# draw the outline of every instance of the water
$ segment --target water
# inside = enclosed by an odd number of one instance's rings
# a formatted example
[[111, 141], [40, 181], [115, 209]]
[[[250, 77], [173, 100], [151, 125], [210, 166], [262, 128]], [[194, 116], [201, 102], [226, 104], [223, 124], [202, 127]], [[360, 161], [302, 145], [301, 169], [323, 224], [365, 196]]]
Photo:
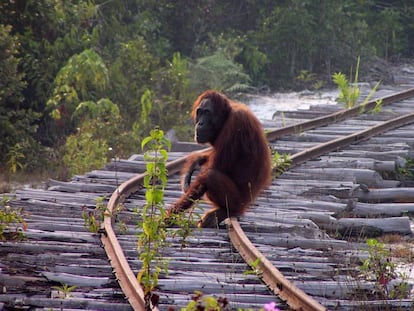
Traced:
[[325, 90], [320, 92], [313, 92], [307, 91], [297, 92], [275, 93], [271, 95], [249, 95], [245, 101], [251, 110], [261, 121], [268, 120], [272, 120], [274, 114], [278, 111], [292, 111], [300, 109], [308, 109], [312, 105], [333, 105], [338, 104], [336, 100], [339, 94], [339, 90]]

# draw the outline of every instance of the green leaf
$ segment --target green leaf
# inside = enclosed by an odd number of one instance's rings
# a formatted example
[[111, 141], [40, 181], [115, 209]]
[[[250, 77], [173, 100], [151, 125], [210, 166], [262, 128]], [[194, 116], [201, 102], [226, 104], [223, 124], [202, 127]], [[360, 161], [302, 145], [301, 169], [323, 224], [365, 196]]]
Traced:
[[378, 245], [378, 241], [375, 239], [367, 239], [366, 244], [368, 245], [366, 246], [373, 247], [374, 247]]
[[146, 169], [148, 173], [152, 174], [154, 171], [155, 167], [155, 163], [153, 162], [147, 162], [146, 165]]
[[152, 196], [153, 195], [152, 199], [153, 197], [153, 202], [154, 204], [158, 204], [163, 202], [164, 195], [164, 191], [161, 189], [154, 189]]
[[168, 159], [168, 154], [166, 150], [161, 149], [160, 151], [159, 149], [160, 155], [161, 153], [162, 159], [163, 161], [167, 161]]
[[154, 202], [154, 193], [153, 195], [154, 190], [150, 188], [148, 189], [147, 190], [145, 194], [146, 200], [149, 204], [153, 204]]
[[147, 144], [152, 141], [152, 137], [147, 137], [143, 139], [141, 143], [141, 149], [144, 149]]
[[250, 264], [251, 267], [256, 269], [261, 262], [260, 258], [257, 258], [255, 261]]
[[214, 308], [213, 310], [218, 307], [218, 303], [217, 299], [211, 296], [204, 297], [204, 303], [205, 303], [208, 310], [212, 310], [209, 308]]

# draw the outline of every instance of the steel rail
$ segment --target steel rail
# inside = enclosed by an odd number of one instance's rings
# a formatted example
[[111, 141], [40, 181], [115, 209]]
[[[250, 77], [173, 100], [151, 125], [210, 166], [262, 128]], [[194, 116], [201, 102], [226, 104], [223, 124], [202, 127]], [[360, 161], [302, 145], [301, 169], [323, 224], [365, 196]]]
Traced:
[[[250, 265], [256, 271], [263, 281], [272, 291], [276, 295], [286, 302], [294, 310], [301, 310], [305, 311], [309, 310], [316, 311], [325, 311], [326, 309], [314, 299], [298, 288], [294, 284], [284, 277], [282, 273], [255, 247], [247, 237], [236, 218], [231, 218], [226, 221], [228, 229], [228, 234], [233, 245], [248, 265]], [[258, 263], [253, 266], [252, 265], [253, 263]]]
[[[279, 270], [271, 264], [269, 260], [252, 244], [245, 234], [236, 218], [230, 218], [227, 222], [230, 240], [247, 264], [251, 265], [256, 262], [253, 268], [260, 274], [263, 281], [274, 293], [287, 302], [290, 307], [295, 310], [312, 311], [323, 311], [327, 309], [287, 280]], [[365, 140], [371, 137], [395, 128], [403, 126], [414, 122], [414, 113], [410, 113], [384, 122], [364, 130], [320, 144], [297, 153], [291, 156], [292, 165], [297, 165], [317, 157], [345, 146]]]
[[374, 109], [379, 101], [381, 101], [381, 105], [383, 106], [412, 97], [414, 97], [414, 88], [413, 88], [387, 96], [369, 101], [364, 105], [359, 105], [349, 109], [345, 109], [323, 116], [307, 121], [273, 130], [267, 133], [267, 140], [272, 141], [283, 136], [298, 133], [340, 121], [352, 117], [356, 116], [364, 112], [370, 111]]
[[[147, 175], [143, 172], [121, 184], [113, 193], [108, 203], [103, 222], [100, 230], [102, 242], [116, 277], [125, 296], [134, 310], [146, 310], [146, 305], [144, 293], [126, 258], [117, 238], [112, 226], [112, 220], [113, 211], [133, 193], [142, 188], [143, 178]], [[317, 311], [326, 309], [312, 298], [291, 283], [256, 248], [246, 236], [235, 218], [227, 220], [229, 236], [233, 244], [249, 266], [255, 261], [260, 260], [257, 268], [261, 273], [262, 280], [272, 289], [274, 293], [286, 301], [290, 307], [296, 310], [313, 310]], [[373, 127], [308, 149], [291, 156], [292, 164], [296, 165], [327, 152], [332, 151], [348, 144], [357, 142], [393, 128], [414, 122], [414, 113], [391, 120]], [[362, 107], [358, 106], [350, 109], [346, 109], [298, 124], [274, 130], [267, 133], [268, 140], [272, 141], [282, 136], [296, 133], [337, 122], [361, 113]], [[363, 107], [364, 111], [369, 111], [377, 105], [377, 101], [381, 100], [383, 105], [409, 98], [414, 96], [414, 88], [368, 102]], [[167, 168], [170, 174], [178, 172], [188, 157], [183, 157], [167, 163]], [[154, 310], [159, 310], [155, 307], [150, 306]], [[207, 149], [197, 151], [202, 152]]]
[[[120, 204], [133, 193], [138, 191], [143, 183], [146, 173], [141, 173], [121, 184], [112, 194], [107, 205], [107, 209], [104, 215], [104, 219], [100, 230], [102, 242], [116, 277], [125, 296], [134, 310], [146, 310], [145, 296], [141, 286], [138, 281], [131, 268], [120, 245], [112, 226], [112, 218], [113, 212], [119, 204]], [[166, 167], [169, 173], [174, 173], [180, 170], [187, 157], [183, 157], [176, 160], [169, 162]], [[159, 309], [153, 306], [152, 305], [151, 310], [157, 310]]]

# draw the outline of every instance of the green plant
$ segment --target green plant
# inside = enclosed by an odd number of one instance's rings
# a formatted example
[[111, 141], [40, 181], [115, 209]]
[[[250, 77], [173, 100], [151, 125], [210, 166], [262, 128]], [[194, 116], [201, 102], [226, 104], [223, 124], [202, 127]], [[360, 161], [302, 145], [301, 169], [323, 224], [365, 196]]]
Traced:
[[379, 99], [375, 101], [376, 105], [375, 106], [371, 111], [372, 114], [380, 113], [382, 109], [382, 99]]
[[62, 286], [52, 286], [52, 288], [58, 291], [58, 298], [63, 299], [65, 299], [71, 297], [71, 292], [77, 288], [77, 286], [73, 285], [74, 286], [69, 286], [66, 284], [62, 284]]
[[107, 205], [103, 201], [107, 198], [104, 196], [95, 199], [96, 202], [95, 209], [91, 211], [88, 211], [87, 207], [84, 207], [82, 213], [82, 217], [84, 220], [84, 224], [87, 229], [91, 232], [94, 233], [98, 233], [101, 224], [105, 216], [107, 212], [108, 214]]
[[[195, 291], [194, 295], [191, 297], [191, 301], [185, 307], [180, 310], [183, 311], [197, 311], [201, 310], [212, 311], [222, 311], [233, 310], [229, 303], [228, 299], [226, 297], [222, 297], [204, 296], [201, 291]], [[277, 307], [275, 302], [271, 302], [264, 304], [263, 308], [257, 309], [260, 311], [281, 311]], [[253, 309], [246, 309], [238, 308], [237, 311], [253, 311]]]
[[[361, 107], [360, 112], [360, 113], [364, 113], [366, 104], [368, 103], [370, 99], [376, 91], [380, 83], [380, 81], [378, 81], [375, 85], [370, 91], [367, 96], [364, 100], [360, 106]], [[371, 113], [378, 113], [381, 111], [382, 107], [382, 99], [379, 99], [375, 101], [376, 105], [375, 106], [371, 111]]]
[[257, 259], [249, 264], [249, 265], [252, 269], [246, 271], [242, 274], [247, 275], [252, 274], [260, 276], [262, 273], [262, 272], [259, 267], [259, 266], [261, 262], [260, 258], [257, 258]]
[[89, 127], [93, 125], [87, 125], [89, 128], [81, 128], [76, 134], [68, 136], [64, 149], [63, 162], [68, 169], [70, 177], [71, 175], [84, 173], [91, 169], [96, 169], [102, 167], [107, 161], [107, 157], [108, 147], [107, 142], [103, 139], [94, 139], [93, 135], [90, 131]]
[[27, 230], [27, 224], [24, 219], [22, 209], [15, 209], [10, 206], [10, 201], [9, 197], [3, 194], [2, 198], [0, 201], [0, 239], [5, 241], [9, 235], [14, 241], [14, 239], [21, 240], [24, 236], [22, 232], [23, 231]]
[[275, 178], [279, 176], [291, 166], [292, 162], [289, 154], [284, 154], [282, 155], [277, 152], [276, 151], [273, 155], [272, 160], [272, 165], [273, 177]]
[[192, 297], [190, 302], [188, 303], [186, 307], [182, 308], [181, 311], [195, 311], [202, 310], [217, 311], [221, 311], [230, 310], [228, 299], [224, 297], [220, 297], [216, 298], [211, 296], [204, 296], [201, 291], [196, 291]]
[[231, 59], [225, 53], [223, 50], [217, 50], [214, 54], [197, 59], [193, 69], [194, 75], [196, 79], [191, 80], [193, 90], [194, 89], [204, 89], [208, 88], [215, 89], [229, 93], [233, 93], [247, 90], [250, 86], [251, 79], [244, 71], [242, 66]]
[[397, 273], [396, 264], [392, 261], [390, 249], [385, 248], [384, 244], [379, 242], [375, 239], [367, 239], [367, 245], [368, 257], [362, 263], [361, 269], [364, 273], [366, 278], [375, 281], [375, 295], [379, 295], [382, 299], [405, 298], [408, 293], [408, 287], [406, 282], [404, 281], [389, 291], [389, 286], [390, 282], [398, 278], [406, 278], [405, 276]]
[[[105, 216], [114, 216], [118, 214], [122, 210], [123, 206], [122, 204], [118, 204], [112, 214], [109, 211], [105, 202], [107, 196], [103, 196], [95, 199], [96, 203], [94, 210], [90, 210], [85, 206], [82, 211], [82, 217], [84, 220], [84, 225], [90, 232], [94, 233], [98, 233]], [[117, 224], [119, 229], [120, 233], [124, 233], [127, 229], [127, 225], [122, 221], [118, 220]]]
[[195, 214], [194, 211], [198, 206], [198, 202], [195, 203], [190, 209], [188, 213], [172, 214], [169, 219], [170, 224], [174, 226], [179, 226], [172, 231], [168, 233], [174, 238], [178, 236], [181, 240], [180, 242], [183, 249], [186, 245], [186, 238], [191, 235], [198, 222], [201, 218], [200, 214]]
[[62, 105], [66, 106], [65, 111], [71, 115], [79, 103], [90, 98], [90, 96], [106, 89], [109, 82], [108, 70], [102, 58], [92, 49], [87, 49], [73, 56], [68, 60], [67, 64], [60, 69], [55, 79], [55, 86], [52, 97], [48, 99], [47, 106], [52, 109], [52, 116], [57, 119], [61, 118], [63, 110], [58, 108]]
[[154, 93], [151, 99], [153, 103], [152, 108], [151, 119], [153, 123], [150, 127], [154, 127], [154, 121], [161, 128], [173, 128], [178, 136], [185, 134], [186, 129], [188, 131], [189, 127], [187, 123], [188, 119], [188, 109], [194, 97], [189, 90], [190, 76], [189, 65], [186, 59], [182, 57], [180, 53], [174, 53], [171, 60], [168, 60], [165, 65], [154, 73], [153, 78], [156, 83], [153, 88]]
[[0, 74], [0, 115], [0, 163], [7, 163], [6, 169], [13, 174], [19, 169], [23, 169], [23, 164], [21, 160], [37, 162], [38, 158], [31, 159], [30, 155], [36, 148], [36, 143], [34, 138], [38, 128], [40, 114], [27, 107], [24, 96], [24, 91], [27, 85], [27, 78], [22, 70], [22, 56], [20, 36], [14, 34], [18, 33], [8, 23], [0, 22]]
[[[96, 102], [92, 101], [81, 102], [76, 108], [72, 115], [72, 117], [80, 126], [75, 133], [67, 137], [65, 144], [62, 149], [63, 162], [68, 170], [69, 175], [84, 173], [89, 170], [99, 168], [107, 163], [110, 150], [112, 155], [121, 153], [121, 149], [128, 150], [124, 144], [125, 133], [122, 130], [119, 125], [121, 121], [119, 107], [107, 98], [102, 98]], [[108, 147], [110, 145], [116, 146], [115, 151]]]
[[144, 139], [141, 144], [142, 149], [146, 149], [144, 156], [146, 163], [146, 174], [144, 181], [146, 203], [141, 211], [142, 220], [139, 224], [143, 231], [138, 235], [138, 246], [139, 258], [142, 262], [142, 266], [137, 276], [138, 281], [142, 284], [148, 305], [150, 307], [151, 297], [151, 293], [157, 285], [159, 275], [163, 267], [166, 271], [167, 262], [162, 258], [160, 251], [166, 242], [166, 229], [164, 225], [164, 221], [166, 214], [163, 204], [164, 195], [164, 191], [167, 181], [167, 175], [166, 162], [168, 158], [168, 154], [166, 149], [170, 149], [170, 142], [165, 138], [162, 130], [156, 128], [151, 131], [149, 136]]
[[[153, 83], [159, 80], [152, 77], [153, 73], [160, 65], [159, 59], [151, 53], [150, 44], [142, 37], [138, 34], [134, 34], [134, 39], [128, 39], [119, 42], [116, 55], [109, 65], [109, 75], [111, 80], [110, 89], [111, 99], [119, 105], [122, 114], [122, 118], [125, 123], [127, 128], [131, 128], [136, 121], [142, 119], [139, 117], [147, 114], [141, 110], [146, 108], [142, 106], [143, 94], [153, 88]], [[141, 130], [140, 140], [145, 136], [153, 126], [153, 125]], [[115, 10], [122, 10], [122, 7]], [[149, 123], [149, 119], [144, 122]]]
[[[360, 90], [357, 84], [358, 80], [359, 58], [358, 59], [357, 66], [353, 84], [350, 84], [345, 74], [340, 72], [334, 73], [333, 78], [333, 82], [339, 87], [340, 93], [338, 99], [339, 102], [344, 103], [346, 108], [351, 108], [355, 106], [360, 96]], [[352, 71], [351, 73], [351, 80], [352, 78]]]
[[306, 87], [310, 87], [316, 90], [321, 89], [324, 83], [322, 80], [317, 79], [317, 75], [314, 73], [312, 73], [307, 70], [301, 70], [299, 74], [296, 78], [296, 80], [303, 84]]
[[413, 178], [414, 161], [412, 159], [408, 158], [406, 159], [406, 163], [404, 167], [399, 167], [397, 170], [397, 172], [398, 176], [406, 178]]
[[[344, 103], [346, 108], [351, 108], [357, 105], [359, 99], [361, 94], [360, 89], [358, 85], [359, 67], [360, 63], [360, 57], [358, 57], [355, 71], [355, 75], [353, 78], [353, 83], [350, 83], [346, 77], [346, 75], [340, 72], [333, 74], [333, 81], [337, 86], [339, 88], [340, 92], [338, 99], [339, 102]], [[377, 89], [380, 83], [380, 80], [370, 91], [368, 95], [365, 99], [361, 106], [361, 113], [364, 112], [365, 105], [370, 99]], [[352, 80], [352, 70], [351, 68], [350, 80]]]
[[20, 161], [20, 159], [24, 159], [25, 157], [23, 153], [22, 152], [22, 147], [20, 144], [16, 143], [12, 148], [11, 146], [7, 154], [8, 159], [7, 163], [9, 167], [9, 169], [12, 174], [16, 173], [17, 170], [23, 168], [23, 164]]

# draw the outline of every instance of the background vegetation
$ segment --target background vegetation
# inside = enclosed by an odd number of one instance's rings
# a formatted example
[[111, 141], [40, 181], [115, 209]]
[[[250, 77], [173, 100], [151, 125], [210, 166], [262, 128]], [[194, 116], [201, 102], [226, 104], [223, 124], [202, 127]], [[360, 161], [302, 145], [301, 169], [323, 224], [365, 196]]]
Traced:
[[0, 2], [0, 161], [2, 174], [11, 174], [20, 171], [29, 172], [47, 169], [57, 177], [64, 178], [102, 164], [111, 156], [127, 155], [138, 150], [141, 141], [156, 124], [165, 130], [175, 128], [180, 137], [186, 137], [188, 112], [196, 95], [207, 88], [215, 88], [230, 93], [259, 90], [301, 87], [306, 79], [297, 78], [314, 76], [327, 81], [335, 71], [347, 72], [360, 56], [363, 64], [374, 56], [388, 60], [414, 57], [414, 3], [407, 1], [342, 0], [338, 1], [290, 0], [279, 1], [265, 0], [192, 1], [142, 0], [6, 0]]

